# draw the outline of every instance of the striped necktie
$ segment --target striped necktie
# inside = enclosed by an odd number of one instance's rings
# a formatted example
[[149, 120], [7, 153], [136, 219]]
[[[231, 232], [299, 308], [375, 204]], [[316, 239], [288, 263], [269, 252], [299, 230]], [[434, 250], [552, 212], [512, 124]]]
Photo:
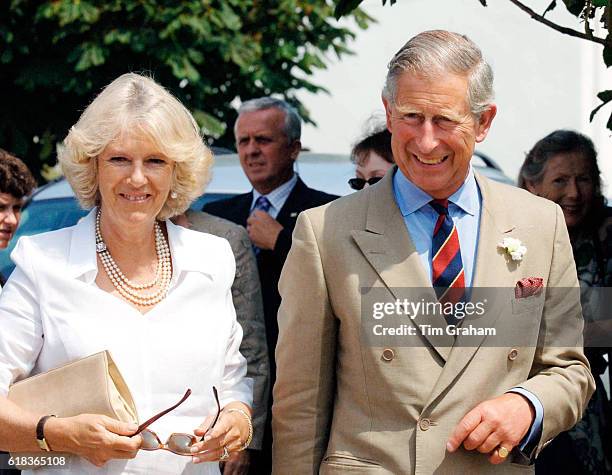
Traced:
[[[260, 210], [266, 212], [267, 214], [271, 206], [271, 202], [269, 200], [266, 196], [263, 195], [258, 197], [255, 203], [253, 210]], [[260, 253], [261, 249], [255, 246], [253, 246], [253, 250], [256, 256]]]
[[[432, 282], [439, 302], [444, 303], [448, 302], [455, 303], [462, 301], [465, 295], [465, 278], [457, 229], [448, 211], [448, 200], [432, 200], [429, 204], [439, 215], [434, 229], [432, 243]], [[456, 324], [459, 322], [453, 315], [447, 315], [448, 323]]]

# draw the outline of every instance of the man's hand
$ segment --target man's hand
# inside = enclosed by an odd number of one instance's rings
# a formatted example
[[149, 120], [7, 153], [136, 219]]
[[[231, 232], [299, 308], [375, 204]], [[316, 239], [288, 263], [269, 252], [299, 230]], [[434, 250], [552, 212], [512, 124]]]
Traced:
[[482, 402], [466, 414], [456, 427], [447, 443], [447, 450], [452, 453], [462, 444], [466, 450], [476, 450], [485, 454], [490, 454], [489, 461], [493, 464], [498, 464], [503, 462], [507, 459], [500, 457], [497, 448], [501, 446], [510, 451], [519, 444], [528, 431], [535, 417], [535, 411], [530, 402], [522, 395], [515, 393], [507, 393], [496, 398]]
[[261, 249], [273, 250], [275, 246], [277, 238], [283, 227], [280, 223], [273, 218], [267, 213], [261, 210], [255, 210], [247, 220], [247, 231], [250, 239], [253, 244]]
[[225, 475], [246, 475], [248, 472], [250, 464], [250, 454], [248, 449], [238, 452], [231, 453], [229, 458], [224, 462], [220, 462], [221, 472]]

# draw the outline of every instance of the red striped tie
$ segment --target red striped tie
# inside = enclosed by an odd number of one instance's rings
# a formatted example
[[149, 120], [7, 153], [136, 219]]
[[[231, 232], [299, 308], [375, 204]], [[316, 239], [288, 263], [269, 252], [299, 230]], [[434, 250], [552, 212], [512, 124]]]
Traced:
[[[430, 205], [439, 215], [434, 229], [432, 243], [432, 281], [438, 300], [442, 303], [450, 302], [456, 303], [464, 299], [465, 291], [465, 278], [457, 229], [448, 212], [448, 200], [431, 200]], [[452, 317], [455, 321], [451, 322], [457, 324], [457, 320]]]

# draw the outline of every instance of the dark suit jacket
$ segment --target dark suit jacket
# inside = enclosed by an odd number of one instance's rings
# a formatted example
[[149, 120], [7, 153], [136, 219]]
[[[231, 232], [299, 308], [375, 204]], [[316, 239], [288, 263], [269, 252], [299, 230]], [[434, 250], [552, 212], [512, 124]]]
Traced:
[[[292, 243], [292, 235], [298, 215], [301, 211], [322, 205], [334, 200], [338, 197], [307, 187], [299, 177], [296, 184], [278, 215], [276, 219], [284, 228], [279, 234], [274, 250], [262, 250], [257, 257], [258, 267], [262, 290], [266, 328], [271, 369], [271, 378], [273, 382], [275, 373], [274, 352], [278, 335], [277, 313], [280, 303], [280, 296], [278, 290], [278, 283], [282, 268]], [[229, 220], [246, 227], [246, 222], [249, 216], [254, 193], [250, 192], [235, 197], [206, 204], [202, 210], [206, 212]]]

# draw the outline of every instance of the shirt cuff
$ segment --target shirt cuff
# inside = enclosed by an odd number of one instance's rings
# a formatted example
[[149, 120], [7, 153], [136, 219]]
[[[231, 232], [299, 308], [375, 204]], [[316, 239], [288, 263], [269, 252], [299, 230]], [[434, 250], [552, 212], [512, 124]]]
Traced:
[[521, 453], [527, 460], [531, 461], [534, 453], [542, 434], [542, 429], [544, 413], [543, 407], [539, 399], [531, 392], [521, 387], [515, 387], [507, 391], [522, 395], [531, 403], [535, 411], [535, 416], [529, 431], [519, 444], [518, 448]]

